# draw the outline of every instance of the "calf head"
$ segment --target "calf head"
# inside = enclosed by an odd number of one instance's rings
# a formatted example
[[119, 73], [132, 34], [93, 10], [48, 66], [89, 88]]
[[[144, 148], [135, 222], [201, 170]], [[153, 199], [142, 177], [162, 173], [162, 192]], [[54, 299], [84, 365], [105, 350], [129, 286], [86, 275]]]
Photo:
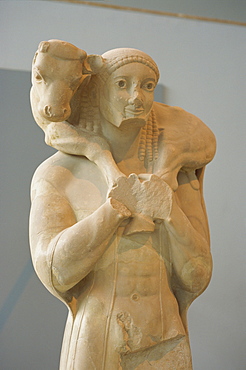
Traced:
[[52, 40], [45, 42], [41, 42], [34, 57], [32, 69], [32, 79], [34, 99], [38, 114], [46, 120], [52, 122], [57, 122], [67, 120], [71, 113], [70, 101], [80, 86], [87, 84], [92, 73], [96, 73], [96, 70], [101, 68], [102, 62], [102, 57], [95, 55], [88, 58], [86, 52], [69, 43], [58, 40]]

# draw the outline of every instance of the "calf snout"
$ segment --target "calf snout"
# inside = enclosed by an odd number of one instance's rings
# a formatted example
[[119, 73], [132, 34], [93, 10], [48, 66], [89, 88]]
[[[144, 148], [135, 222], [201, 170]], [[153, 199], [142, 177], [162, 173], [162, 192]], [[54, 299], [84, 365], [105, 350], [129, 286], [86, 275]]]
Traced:
[[65, 107], [60, 107], [49, 105], [45, 105], [42, 111], [42, 115], [47, 119], [50, 121], [59, 122], [59, 121], [63, 121], [68, 119], [71, 113], [71, 110], [69, 106]]

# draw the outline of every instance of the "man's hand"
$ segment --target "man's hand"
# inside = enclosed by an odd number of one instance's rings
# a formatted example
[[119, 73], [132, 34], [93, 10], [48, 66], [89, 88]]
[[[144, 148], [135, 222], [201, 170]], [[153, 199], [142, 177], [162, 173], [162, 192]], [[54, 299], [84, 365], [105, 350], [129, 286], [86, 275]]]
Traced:
[[[173, 191], [163, 180], [154, 175], [150, 175], [148, 179], [142, 182], [140, 180], [136, 174], [132, 174], [127, 178], [119, 178], [115, 187], [109, 192], [109, 196], [123, 203], [131, 212], [134, 218], [132, 222], [135, 224], [134, 229], [127, 233], [146, 231], [153, 231], [155, 227], [153, 221], [158, 220], [164, 220], [168, 218], [172, 209]], [[131, 222], [128, 228], [131, 229]], [[142, 227], [140, 224], [142, 221]]]

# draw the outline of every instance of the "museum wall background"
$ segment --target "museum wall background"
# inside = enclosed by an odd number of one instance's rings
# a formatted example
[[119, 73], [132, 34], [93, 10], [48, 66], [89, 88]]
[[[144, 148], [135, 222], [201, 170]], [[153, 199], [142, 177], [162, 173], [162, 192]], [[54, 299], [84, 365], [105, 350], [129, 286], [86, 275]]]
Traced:
[[0, 234], [0, 370], [58, 370], [60, 348], [66, 316], [66, 307], [47, 292], [34, 273], [30, 260], [28, 237], [29, 191], [31, 178], [38, 165], [55, 151], [44, 144], [42, 132], [32, 118], [29, 102], [31, 60], [40, 41], [55, 38], [66, 40], [91, 53], [100, 53], [115, 47], [133, 47], [143, 50], [152, 56], [160, 68], [161, 76], [156, 99], [167, 104], [180, 106], [201, 118], [213, 131], [217, 137], [218, 147], [215, 159], [207, 168], [205, 180], [205, 196], [211, 231], [211, 245], [214, 261], [214, 271], [211, 283], [206, 292], [194, 302], [189, 311], [189, 323], [194, 366], [194, 370], [241, 370], [246, 368], [245, 347], [246, 336], [245, 323], [246, 294], [245, 289], [245, 227], [246, 223], [245, 210], [245, 58], [243, 46], [246, 40], [245, 27], [219, 23], [207, 22], [93, 7], [83, 5], [41, 1], [12, 1], [0, 3], [0, 43], [1, 47], [0, 76], [0, 119], [1, 123], [0, 166], [1, 211]]

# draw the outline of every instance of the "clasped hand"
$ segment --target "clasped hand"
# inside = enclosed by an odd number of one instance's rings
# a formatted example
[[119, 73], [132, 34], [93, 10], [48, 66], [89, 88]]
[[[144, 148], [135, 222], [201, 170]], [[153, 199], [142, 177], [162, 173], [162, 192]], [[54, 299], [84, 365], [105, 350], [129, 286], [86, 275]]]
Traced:
[[112, 188], [108, 195], [110, 197], [117, 200], [126, 206], [131, 211], [133, 219], [129, 225], [127, 234], [144, 231], [153, 231], [155, 227], [154, 221], [167, 219], [169, 216], [172, 208], [173, 196], [173, 191], [165, 181], [155, 175], [145, 175], [149, 178], [141, 183], [140, 178], [142, 177], [135, 174], [131, 174], [128, 178], [123, 176], [119, 178], [116, 185]]

